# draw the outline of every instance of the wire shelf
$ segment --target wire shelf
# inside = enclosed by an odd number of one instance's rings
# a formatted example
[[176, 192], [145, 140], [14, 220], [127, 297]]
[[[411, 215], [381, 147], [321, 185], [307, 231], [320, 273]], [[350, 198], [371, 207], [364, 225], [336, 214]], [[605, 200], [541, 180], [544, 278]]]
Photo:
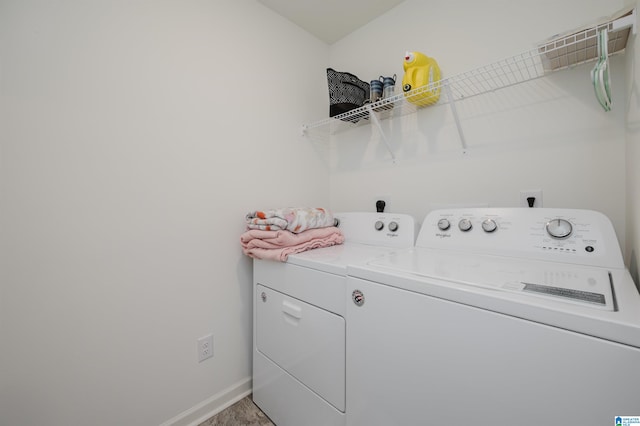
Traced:
[[632, 15], [627, 15], [616, 21], [610, 22], [566, 36], [560, 39], [552, 41], [539, 47], [538, 50], [543, 60], [545, 70], [550, 71], [556, 71], [595, 60], [598, 56], [597, 45], [597, 34], [603, 30], [607, 30], [609, 34], [608, 41], [608, 51], [610, 55], [624, 50], [627, 43], [631, 28], [623, 24], [630, 20], [626, 18]]
[[541, 56], [537, 51], [533, 50], [510, 57], [470, 71], [459, 74], [444, 80], [442, 84], [450, 86], [453, 100], [460, 100], [474, 96], [494, 91], [537, 78], [542, 77], [545, 73]]
[[536, 79], [551, 73], [598, 59], [597, 36], [599, 31], [606, 29], [609, 33], [608, 51], [610, 55], [623, 52], [636, 19], [634, 9], [617, 19], [546, 42], [534, 49], [472, 70], [449, 77], [425, 86], [366, 105], [336, 116], [303, 126], [303, 132], [310, 136], [324, 137], [352, 127], [361, 125], [370, 121], [370, 114], [375, 113], [378, 120], [401, 116], [415, 112], [421, 107], [409, 102], [411, 98], [420, 99], [420, 95], [440, 88], [442, 96], [436, 104], [441, 104], [458, 101]]

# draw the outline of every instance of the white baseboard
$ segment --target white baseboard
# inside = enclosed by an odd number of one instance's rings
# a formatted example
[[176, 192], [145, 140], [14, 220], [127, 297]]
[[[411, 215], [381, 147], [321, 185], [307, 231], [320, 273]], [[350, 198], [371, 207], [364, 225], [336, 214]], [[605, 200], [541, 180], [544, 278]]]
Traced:
[[251, 394], [252, 390], [252, 379], [250, 377], [236, 383], [220, 392], [169, 420], [158, 426], [196, 426], [245, 397]]

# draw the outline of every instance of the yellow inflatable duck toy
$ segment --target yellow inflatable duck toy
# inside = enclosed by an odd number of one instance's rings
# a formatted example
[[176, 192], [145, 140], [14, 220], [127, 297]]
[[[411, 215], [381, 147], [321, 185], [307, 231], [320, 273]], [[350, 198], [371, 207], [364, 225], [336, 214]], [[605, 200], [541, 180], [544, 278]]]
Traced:
[[[418, 106], [425, 106], [434, 104], [439, 100], [441, 88], [440, 84], [433, 85], [441, 80], [441, 71], [435, 59], [429, 57], [419, 52], [406, 52], [403, 65], [405, 72], [402, 82], [403, 91], [407, 100], [412, 103]], [[416, 92], [418, 93], [411, 93], [414, 89], [425, 88]]]

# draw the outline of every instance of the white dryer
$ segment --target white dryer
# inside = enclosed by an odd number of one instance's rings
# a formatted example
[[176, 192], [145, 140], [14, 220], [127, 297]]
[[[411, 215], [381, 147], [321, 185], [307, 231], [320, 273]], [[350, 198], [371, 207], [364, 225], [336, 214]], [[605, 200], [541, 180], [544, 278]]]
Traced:
[[254, 340], [253, 363], [253, 401], [279, 426], [345, 426], [346, 398], [346, 326], [345, 322], [346, 298], [346, 272], [348, 264], [361, 262], [401, 249], [412, 247], [415, 239], [415, 227], [413, 217], [402, 214], [352, 212], [335, 214], [345, 238], [343, 245], [317, 249], [289, 256], [286, 263], [260, 260], [254, 260]]
[[640, 416], [640, 295], [623, 263], [613, 226], [605, 216], [594, 211], [558, 209], [484, 209], [439, 210], [426, 215], [415, 248], [400, 251], [348, 268], [347, 291], [351, 299], [347, 305], [347, 425], [364, 426], [468, 424], [473, 425], [569, 425], [592, 426], [613, 425], [615, 416]]

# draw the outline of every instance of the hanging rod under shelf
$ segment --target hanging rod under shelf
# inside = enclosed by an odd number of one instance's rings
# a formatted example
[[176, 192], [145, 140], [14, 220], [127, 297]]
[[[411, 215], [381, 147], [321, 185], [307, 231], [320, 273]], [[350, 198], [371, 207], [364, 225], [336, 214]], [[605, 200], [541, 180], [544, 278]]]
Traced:
[[413, 96], [417, 97], [425, 92], [430, 92], [439, 87], [447, 95], [440, 98], [439, 104], [465, 99], [532, 80], [557, 71], [573, 67], [597, 59], [597, 33], [605, 28], [609, 33], [609, 55], [624, 52], [630, 33], [635, 34], [636, 10], [634, 9], [617, 18], [543, 43], [536, 48], [487, 65], [440, 80], [433, 83], [347, 112], [333, 117], [324, 119], [302, 127], [303, 134], [324, 138], [329, 135], [370, 121], [369, 115], [373, 110], [379, 120], [408, 114], [416, 111], [419, 107], [408, 101]]

